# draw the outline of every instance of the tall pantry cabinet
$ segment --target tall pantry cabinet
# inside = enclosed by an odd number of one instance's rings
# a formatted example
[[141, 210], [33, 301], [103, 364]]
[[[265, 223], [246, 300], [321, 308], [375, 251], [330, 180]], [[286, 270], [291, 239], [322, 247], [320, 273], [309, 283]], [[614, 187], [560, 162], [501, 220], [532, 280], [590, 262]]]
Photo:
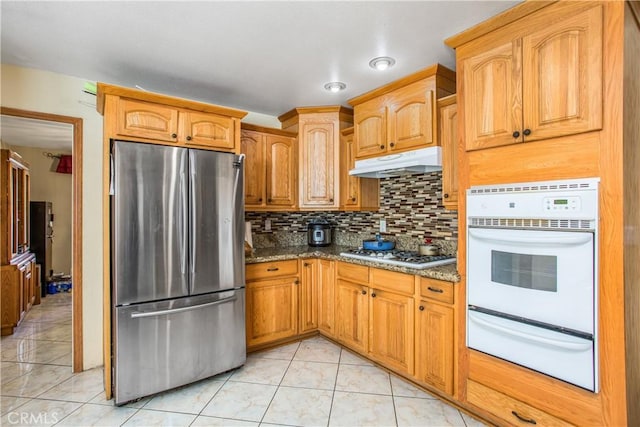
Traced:
[[[637, 2], [547, 2], [527, 1], [485, 22], [446, 40], [446, 44], [456, 49], [458, 129], [458, 214], [460, 231], [466, 228], [466, 191], [470, 186], [591, 177], [600, 177], [598, 268], [599, 392], [594, 393], [465, 347], [465, 333], [459, 333], [456, 345], [459, 354], [457, 399], [471, 410], [498, 424], [536, 423], [540, 425], [640, 425], [640, 375], [640, 265], [640, 215], [640, 173], [640, 127], [640, 8]], [[461, 232], [458, 243], [458, 270], [462, 278], [458, 290], [462, 296], [466, 291], [466, 234]], [[464, 297], [458, 300], [457, 326], [459, 331], [465, 331]]]

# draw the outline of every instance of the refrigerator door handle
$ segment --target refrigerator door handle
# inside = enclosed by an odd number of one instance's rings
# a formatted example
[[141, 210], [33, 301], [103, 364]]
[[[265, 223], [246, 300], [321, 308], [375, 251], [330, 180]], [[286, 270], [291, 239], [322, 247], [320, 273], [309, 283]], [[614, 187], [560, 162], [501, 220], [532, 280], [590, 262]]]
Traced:
[[173, 309], [146, 312], [132, 313], [130, 318], [139, 318], [152, 317], [166, 315], [188, 311], [207, 307], [235, 301], [238, 297], [234, 295], [234, 296], [216, 301], [206, 303], [193, 306], [184, 307]]
[[[114, 176], [115, 172], [115, 168], [113, 155], [111, 152], [110, 157], [110, 176], [109, 191], [109, 195], [115, 195], [115, 178]], [[51, 216], [51, 221], [53, 221], [53, 213]]]
[[181, 273], [184, 274], [186, 273], [187, 255], [188, 245], [187, 238], [188, 232], [187, 193], [185, 175], [184, 171], [180, 175], [180, 186], [182, 194], [182, 233], [183, 231], [182, 239], [181, 254], [182, 258], [181, 263]]

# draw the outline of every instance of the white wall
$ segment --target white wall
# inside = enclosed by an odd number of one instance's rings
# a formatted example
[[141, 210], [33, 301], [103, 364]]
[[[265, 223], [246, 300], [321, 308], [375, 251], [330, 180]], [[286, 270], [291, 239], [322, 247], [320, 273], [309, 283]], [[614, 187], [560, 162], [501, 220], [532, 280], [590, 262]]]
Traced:
[[[83, 267], [83, 350], [84, 368], [89, 369], [103, 364], [102, 353], [102, 329], [103, 303], [102, 292], [103, 270], [103, 241], [102, 237], [103, 223], [102, 210], [102, 117], [90, 103], [95, 104], [95, 97], [82, 92], [84, 81], [96, 81], [89, 76], [84, 79], [38, 70], [1, 64], [0, 102], [2, 106], [40, 112], [83, 118], [83, 243], [82, 247]], [[276, 117], [251, 112], [243, 121], [257, 125], [280, 128], [280, 124]]]

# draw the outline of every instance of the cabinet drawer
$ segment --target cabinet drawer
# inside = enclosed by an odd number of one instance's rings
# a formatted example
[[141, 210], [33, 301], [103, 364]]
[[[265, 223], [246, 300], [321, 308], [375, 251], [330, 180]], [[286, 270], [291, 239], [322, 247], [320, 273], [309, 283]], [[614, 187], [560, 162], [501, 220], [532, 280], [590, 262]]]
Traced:
[[342, 278], [347, 279], [363, 284], [367, 284], [369, 281], [369, 267], [355, 264], [351, 264], [342, 262], [337, 262], [337, 276]]
[[427, 278], [420, 278], [420, 292], [423, 297], [450, 304], [454, 304], [454, 283]]
[[257, 280], [283, 276], [288, 276], [297, 275], [298, 271], [298, 260], [290, 260], [288, 261], [268, 262], [246, 265], [246, 280]]
[[543, 411], [535, 408], [525, 403], [471, 380], [467, 380], [467, 401], [472, 404], [489, 412], [513, 424], [523, 425], [534, 424], [544, 426], [570, 426], [572, 425]]
[[410, 295], [414, 295], [415, 283], [415, 276], [376, 268], [371, 268], [371, 282], [370, 286], [375, 288], [388, 290], [394, 292], [401, 292]]

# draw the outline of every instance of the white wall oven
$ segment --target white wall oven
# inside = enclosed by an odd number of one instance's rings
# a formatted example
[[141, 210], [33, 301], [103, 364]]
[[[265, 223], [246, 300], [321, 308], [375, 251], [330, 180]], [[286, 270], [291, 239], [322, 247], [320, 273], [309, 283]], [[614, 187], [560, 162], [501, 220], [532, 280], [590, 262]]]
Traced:
[[598, 392], [597, 305], [598, 178], [474, 187], [467, 190], [467, 328], [467, 343], [468, 347], [535, 370], [594, 392]]

